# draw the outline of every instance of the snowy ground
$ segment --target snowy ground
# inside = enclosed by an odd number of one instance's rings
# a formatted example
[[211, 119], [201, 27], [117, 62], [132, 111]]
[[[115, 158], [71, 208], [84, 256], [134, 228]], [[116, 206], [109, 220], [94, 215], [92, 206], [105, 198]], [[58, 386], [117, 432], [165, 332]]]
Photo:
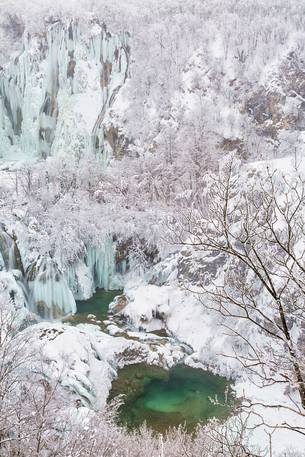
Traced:
[[[128, 284], [125, 291], [128, 299], [128, 304], [122, 312], [131, 319], [135, 326], [152, 330], [159, 328], [165, 328], [173, 335], [193, 348], [193, 353], [185, 358], [184, 362], [195, 367], [208, 368], [216, 373], [234, 378], [237, 397], [245, 399], [244, 404], [255, 403], [261, 403], [267, 406], [257, 405], [251, 408], [252, 413], [249, 420], [248, 426], [252, 428], [250, 442], [254, 449], [260, 449], [261, 452], [268, 451], [271, 439], [274, 455], [280, 455], [286, 448], [303, 452], [305, 448], [305, 437], [289, 430], [280, 429], [273, 431], [270, 426], [280, 427], [285, 423], [305, 428], [305, 419], [283, 408], [272, 406], [274, 405], [291, 406], [283, 385], [275, 385], [262, 388], [254, 385], [255, 379], [251, 379], [234, 358], [225, 357], [232, 354], [232, 341], [230, 336], [226, 335], [216, 316], [208, 312], [194, 296], [178, 287], [177, 282], [170, 285], [159, 286], [142, 283], [132, 283]], [[161, 319], [154, 318], [157, 310]], [[297, 400], [296, 394], [291, 395]]]
[[[237, 397], [244, 399], [245, 406], [250, 402], [258, 404], [252, 408], [248, 426], [253, 429], [250, 434], [252, 447], [262, 452], [267, 451], [271, 439], [274, 455], [279, 455], [287, 448], [295, 449], [302, 453], [305, 448], [305, 439], [299, 434], [284, 429], [272, 430], [270, 426], [280, 426], [286, 422], [292, 425], [305, 426], [304, 419], [287, 410], [273, 405], [290, 405], [284, 386], [278, 385], [261, 388], [256, 386], [234, 358], [226, 357], [233, 354], [231, 337], [225, 334], [218, 317], [211, 311], [207, 311], [194, 295], [179, 286], [175, 269], [175, 261], [172, 257], [163, 267], [163, 275], [150, 276], [157, 282], [157, 276], [162, 283], [167, 277], [167, 282], [163, 285], [149, 284], [147, 280], [130, 280], [125, 287], [126, 302], [119, 304], [115, 301], [111, 306], [114, 315], [104, 322], [106, 331], [102, 331], [92, 315], [92, 324], [82, 324], [75, 326], [58, 322], [41, 322], [31, 326], [23, 332], [29, 332], [34, 339], [35, 353], [39, 355], [36, 362], [47, 376], [58, 381], [71, 392], [74, 398], [82, 401], [83, 405], [101, 408], [105, 403], [113, 380], [117, 373], [118, 368], [128, 364], [143, 362], [164, 367], [170, 367], [182, 361], [191, 366], [203, 368], [234, 379]], [[22, 302], [22, 294], [11, 273], [1, 272], [2, 281], [8, 285], [8, 289], [14, 289], [19, 302]], [[167, 338], [160, 337], [150, 332], [164, 328], [171, 337]], [[262, 336], [252, 333], [253, 340]], [[26, 309], [21, 308], [24, 319]], [[258, 403], [266, 405], [271, 407], [262, 406]]]
[[[37, 364], [42, 363], [44, 373], [53, 378], [57, 379], [85, 404], [100, 407], [105, 404], [112, 380], [116, 375], [118, 368], [131, 363], [144, 362], [169, 367], [182, 360], [192, 366], [208, 368], [214, 372], [234, 378], [237, 396], [256, 403], [263, 403], [269, 407], [255, 406], [249, 425], [253, 428], [251, 439], [253, 446], [267, 451], [271, 440], [274, 455], [281, 453], [285, 448], [294, 448], [303, 453], [305, 448], [305, 438], [291, 431], [280, 429], [274, 431], [267, 425], [280, 426], [285, 422], [305, 427], [304, 419], [282, 408], [270, 406], [290, 404], [284, 388], [278, 385], [260, 388], [253, 383], [234, 358], [227, 357], [233, 354], [231, 337], [225, 335], [219, 319], [200, 304], [193, 295], [180, 288], [176, 278], [172, 258], [167, 264], [168, 272], [161, 272], [160, 281], [152, 281], [151, 285], [144, 281], [131, 281], [126, 286], [127, 305], [121, 312], [130, 322], [130, 328], [124, 331], [111, 320], [107, 326], [108, 333], [102, 332], [98, 325], [79, 325], [75, 327], [66, 324], [42, 322], [32, 326], [23, 332], [30, 332], [34, 338], [37, 351]], [[72, 45], [65, 30], [59, 30], [56, 51], [46, 56], [51, 68], [59, 68], [61, 85], [57, 99], [59, 114], [52, 150], [55, 156], [72, 157], [91, 146], [91, 135], [103, 104], [105, 92], [114, 94], [125, 78], [127, 63], [123, 60], [123, 68], [119, 68], [115, 52], [116, 41], [112, 39], [100, 42], [96, 34], [90, 38], [91, 45], [87, 48], [79, 38], [75, 39], [74, 48], [77, 63], [73, 84], [67, 76], [67, 50]], [[46, 62], [42, 59], [41, 65], [33, 68], [33, 78], [28, 78], [27, 96], [19, 100], [18, 95], [12, 94], [13, 106], [21, 106], [24, 119], [21, 144], [18, 139], [12, 146], [8, 140], [11, 127], [7, 119], [3, 120], [0, 144], [4, 160], [0, 160], [0, 181], [4, 198], [0, 195], [0, 210], [4, 209], [4, 218], [8, 219], [5, 196], [12, 189], [16, 190], [18, 170], [23, 161], [29, 162], [33, 160], [33, 151], [42, 149], [38, 141], [38, 129], [41, 110], [47, 86]], [[204, 63], [195, 53], [188, 63], [196, 67], [203, 84], [207, 88], [204, 105], [207, 126], [213, 121], [216, 134], [228, 139], [243, 138], [240, 129], [245, 127], [246, 115], [241, 116], [238, 105], [228, 109], [227, 91], [231, 97], [234, 90], [235, 69], [227, 67], [223, 95], [219, 89], [215, 77], [216, 93]], [[182, 93], [173, 91], [173, 99], [179, 109], [196, 118], [196, 113], [202, 115], [202, 106], [196, 102], [197, 94], [194, 87], [192, 72], [184, 71], [183, 85], [186, 90]], [[110, 82], [106, 92], [100, 86], [100, 52], [94, 52], [102, 46], [106, 47], [116, 75]], [[152, 108], [153, 104], [145, 103], [147, 107], [138, 118], [131, 112], [129, 123], [142, 129], [146, 119], [147, 127], [152, 130], [153, 120], [159, 120], [160, 112]], [[303, 153], [304, 133], [294, 132], [289, 136], [284, 130], [281, 149], [290, 148], [290, 143]], [[210, 66], [211, 60], [224, 58], [221, 53], [222, 39], [213, 32], [210, 53], [207, 58]], [[288, 96], [284, 108], [286, 115], [295, 112], [302, 101]], [[116, 112], [123, 117], [128, 110], [128, 102], [119, 96], [116, 100]], [[193, 149], [192, 145], [185, 144], [185, 139], [193, 138], [191, 133], [177, 127], [176, 137], [181, 130], [184, 157], [186, 149]], [[168, 340], [146, 333], [164, 328], [174, 337]], [[288, 171], [292, 164], [284, 160], [273, 161], [273, 167]], [[141, 79], [140, 83], [146, 88], [146, 75], [143, 71], [144, 50], [139, 61]], [[164, 131], [155, 136], [162, 143], [162, 133], [166, 138], [171, 125], [164, 122]], [[23, 59], [18, 67], [18, 58], [14, 67], [17, 74], [24, 74]], [[139, 83], [137, 100], [143, 105], [143, 96]], [[156, 68], [160, 68], [159, 47], [157, 52]], [[192, 348], [192, 354], [188, 354], [183, 343]], [[14, 279], [8, 274], [6, 280], [8, 285]], [[145, 40], [151, 47], [156, 40], [150, 40]], [[130, 106], [138, 106], [133, 97]], [[160, 94], [159, 102], [164, 96], [163, 87]], [[160, 285], [164, 282], [163, 273], [167, 278], [166, 285]], [[162, 87], [158, 78], [151, 78]], [[253, 341], [260, 336], [253, 332]], [[271, 69], [264, 66], [263, 74]], [[92, 291], [91, 281], [86, 290]], [[258, 171], [261, 164], [255, 163], [255, 167]], [[146, 53], [152, 64], [151, 53]], [[266, 425], [260, 425], [262, 416]], [[261, 66], [253, 59], [257, 68]], [[188, 119], [182, 115], [183, 123]], [[234, 67], [237, 60], [234, 55]], [[284, 52], [288, 49], [285, 43]]]
[[[105, 405], [111, 386], [111, 381], [117, 374], [117, 370], [125, 365], [143, 362], [168, 368], [180, 362], [185, 356], [185, 350], [178, 343], [151, 334], [149, 339], [138, 332], [128, 332], [125, 337], [115, 336], [102, 332], [98, 325], [81, 324], [76, 327], [60, 323], [41, 322], [27, 329], [34, 339], [35, 353], [42, 355], [37, 358], [37, 364], [42, 364], [44, 374], [48, 377], [59, 382], [73, 392], [75, 398], [81, 400], [84, 405], [100, 408]], [[112, 324], [112, 330], [116, 327]]]

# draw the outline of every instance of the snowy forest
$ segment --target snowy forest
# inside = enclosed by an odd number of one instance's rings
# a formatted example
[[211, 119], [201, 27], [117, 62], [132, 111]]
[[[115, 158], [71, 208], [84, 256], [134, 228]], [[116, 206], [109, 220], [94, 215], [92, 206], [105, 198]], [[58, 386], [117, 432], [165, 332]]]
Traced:
[[305, 457], [305, 2], [299, 0], [75, 0], [0, 0], [0, 457]]

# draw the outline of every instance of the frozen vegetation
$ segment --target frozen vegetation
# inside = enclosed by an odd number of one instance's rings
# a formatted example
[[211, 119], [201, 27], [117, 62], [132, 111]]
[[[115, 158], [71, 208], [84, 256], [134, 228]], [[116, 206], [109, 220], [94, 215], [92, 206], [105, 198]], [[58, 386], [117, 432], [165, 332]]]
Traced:
[[[305, 26], [304, 5], [298, 1], [227, 0], [105, 1], [0, 0], [0, 456], [84, 457], [90, 456], [213, 457], [301, 457], [305, 451], [305, 366], [304, 362], [305, 224]], [[141, 362], [168, 369], [180, 362], [234, 379], [238, 402], [232, 416], [222, 424], [216, 420], [199, 426], [193, 437], [181, 427], [160, 437], [145, 428], [130, 432], [117, 425], [116, 416], [120, 400], [107, 406], [108, 393], [120, 367]], [[88, 316], [91, 324], [72, 325], [68, 317], [76, 313], [76, 301], [89, 299], [97, 288], [123, 291], [110, 306], [113, 315], [103, 325], [93, 316]]]

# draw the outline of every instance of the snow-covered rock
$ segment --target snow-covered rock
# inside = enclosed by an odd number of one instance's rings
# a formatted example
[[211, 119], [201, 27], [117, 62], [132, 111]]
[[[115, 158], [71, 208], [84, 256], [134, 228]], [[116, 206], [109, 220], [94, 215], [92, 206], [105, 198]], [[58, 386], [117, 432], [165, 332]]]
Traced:
[[28, 332], [31, 334], [31, 350], [39, 355], [35, 361], [31, 361], [33, 370], [36, 364], [45, 376], [67, 388], [86, 405], [90, 405], [98, 409], [105, 405], [111, 385], [111, 381], [116, 377], [118, 369], [128, 364], [143, 362], [168, 368], [183, 360], [185, 353], [179, 344], [151, 335], [147, 342], [144, 335], [131, 334], [130, 337], [113, 336], [102, 332], [97, 325], [81, 324], [76, 327], [58, 323], [50, 323], [42, 322], [24, 330], [25, 338]]

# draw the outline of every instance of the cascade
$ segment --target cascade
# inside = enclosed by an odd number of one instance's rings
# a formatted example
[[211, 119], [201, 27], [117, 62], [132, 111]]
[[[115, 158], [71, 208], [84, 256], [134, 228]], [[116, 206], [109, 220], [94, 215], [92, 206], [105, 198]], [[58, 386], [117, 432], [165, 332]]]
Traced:
[[3, 270], [7, 271], [12, 270], [16, 268], [15, 243], [13, 239], [9, 236], [4, 227], [0, 225], [0, 271]]
[[128, 76], [129, 66], [129, 58], [128, 33], [113, 35], [102, 25], [95, 21], [89, 22], [77, 20], [58, 21], [48, 26], [46, 33], [31, 37], [26, 33], [23, 40], [23, 49], [0, 73], [0, 157], [7, 159], [15, 158], [20, 156], [44, 158], [50, 155], [63, 154], [78, 154], [89, 147], [106, 163], [111, 153], [111, 147], [106, 138], [105, 131], [105, 120], [118, 92]]
[[66, 275], [67, 281], [76, 299], [82, 300], [90, 298], [94, 292], [96, 288], [102, 288], [106, 290], [113, 290], [122, 288], [122, 283], [120, 275], [116, 271], [116, 246], [111, 237], [107, 237], [102, 246], [98, 247], [87, 247], [85, 257], [74, 264], [67, 269]]
[[21, 259], [27, 252], [20, 253], [15, 241], [6, 231], [4, 227], [0, 226], [0, 271], [13, 271], [18, 285], [24, 296], [24, 302], [31, 311], [46, 319], [57, 319], [76, 312], [75, 298], [80, 300], [90, 298], [98, 287], [107, 290], [113, 290], [122, 288], [122, 273], [116, 263], [116, 244], [109, 235], [100, 247], [87, 247], [84, 257], [68, 267], [64, 272], [60, 270], [55, 260], [48, 256], [41, 257], [36, 261], [27, 265], [25, 273]]
[[39, 259], [35, 266], [36, 271], [32, 273], [33, 279], [30, 274], [29, 286], [31, 297], [30, 301], [31, 305], [31, 311], [46, 319], [58, 319], [65, 315], [76, 313], [76, 305], [75, 300], [64, 275], [59, 270], [54, 260], [49, 257], [44, 257]]
[[[49, 24], [45, 32], [35, 36], [24, 33], [22, 51], [0, 71], [0, 155], [4, 160], [29, 159], [44, 159], [51, 155], [78, 156], [88, 150], [100, 157], [102, 165], [106, 165], [112, 153], [111, 144], [107, 141], [106, 128], [110, 109], [120, 89], [128, 77], [129, 65], [129, 56], [128, 33], [113, 35], [101, 24], [96, 21], [97, 20], [59, 20]], [[10, 270], [18, 267], [23, 274], [25, 292], [29, 293], [27, 300], [30, 309], [44, 318], [55, 319], [76, 312], [75, 299], [89, 298], [96, 288], [115, 289], [121, 286], [116, 270], [115, 246], [110, 236], [101, 247], [87, 247], [84, 258], [80, 259], [63, 271], [52, 257], [47, 256], [39, 258], [28, 265], [25, 252], [20, 253], [28, 270], [25, 274], [19, 264], [20, 259], [16, 257], [16, 242], [4, 232], [0, 232], [0, 269]]]
[[100, 247], [87, 247], [85, 256], [68, 267], [64, 272], [60, 270], [55, 260], [50, 257], [42, 257], [28, 267], [26, 277], [28, 288], [30, 292], [27, 300], [28, 306], [32, 312], [46, 319], [58, 319], [62, 317], [76, 312], [76, 305], [75, 300], [89, 299], [97, 288], [102, 288], [106, 290], [111, 290], [118, 289], [122, 287], [121, 275], [116, 273], [116, 246], [111, 237], [108, 237]]

